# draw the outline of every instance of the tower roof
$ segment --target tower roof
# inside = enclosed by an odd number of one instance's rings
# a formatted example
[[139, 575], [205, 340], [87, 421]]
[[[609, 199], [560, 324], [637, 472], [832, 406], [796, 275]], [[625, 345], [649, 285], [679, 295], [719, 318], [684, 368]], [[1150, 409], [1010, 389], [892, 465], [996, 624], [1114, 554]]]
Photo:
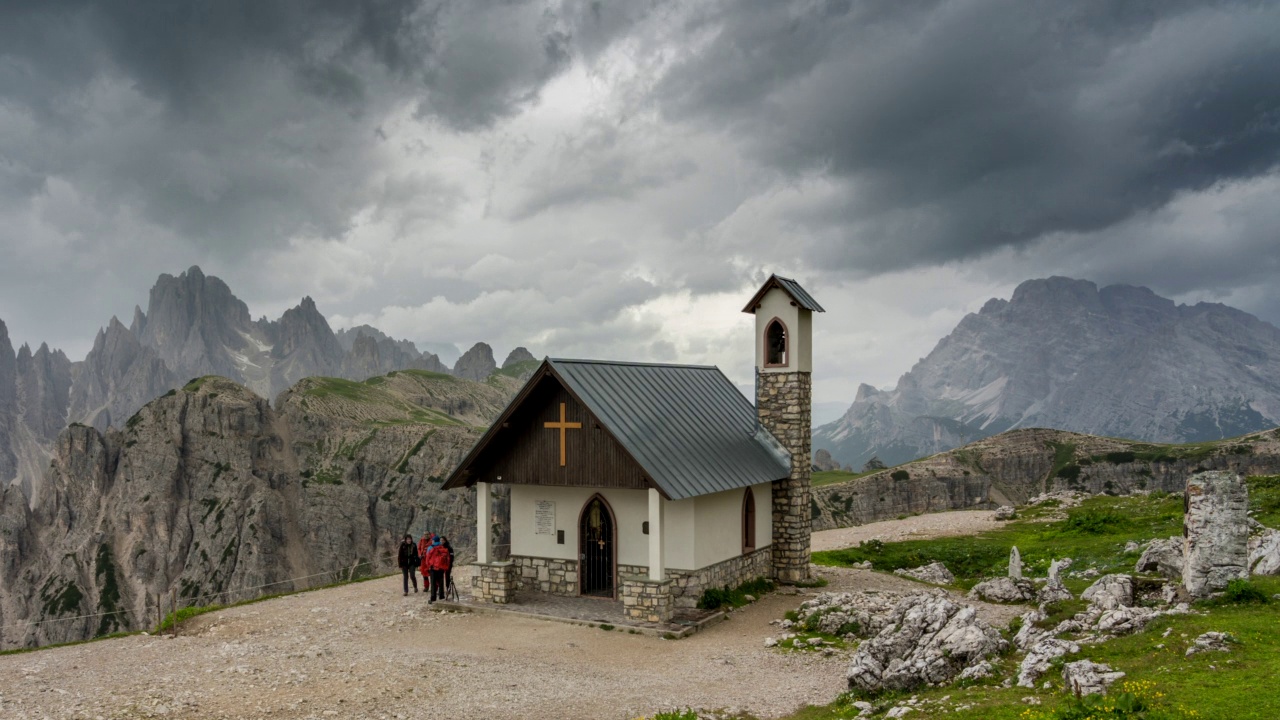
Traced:
[[777, 288], [787, 294], [798, 307], [813, 312], [826, 312], [810, 294], [793, 279], [785, 278], [772, 274], [742, 310], [746, 313], [754, 314], [762, 298], [770, 289]]

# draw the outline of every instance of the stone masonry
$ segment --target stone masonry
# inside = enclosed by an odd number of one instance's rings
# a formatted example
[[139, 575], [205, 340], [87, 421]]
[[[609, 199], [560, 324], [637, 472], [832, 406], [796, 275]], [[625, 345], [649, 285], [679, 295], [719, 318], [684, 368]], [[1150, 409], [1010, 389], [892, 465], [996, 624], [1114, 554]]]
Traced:
[[777, 373], [770, 372], [759, 374], [757, 397], [757, 411], [761, 422], [792, 455], [790, 478], [774, 481], [772, 489], [773, 524], [772, 557], [774, 579], [784, 583], [792, 583], [809, 579], [811, 520], [811, 374], [807, 372]]
[[622, 579], [619, 590], [619, 595], [622, 600], [625, 614], [631, 619], [643, 622], [658, 623], [666, 623], [672, 619], [674, 610], [670, 580], [655, 581], [642, 576], [630, 576]]
[[1192, 597], [1203, 597], [1212, 592], [1223, 590], [1232, 579], [1248, 579], [1248, 492], [1244, 482], [1236, 473], [1221, 471], [1196, 473], [1187, 481], [1185, 499], [1186, 512], [1184, 522], [1185, 550], [1183, 584]]
[[496, 604], [508, 604], [514, 602], [519, 580], [514, 563], [507, 561], [485, 564], [475, 562], [474, 566], [477, 570], [473, 575], [473, 597], [481, 602], [490, 602]]
[[517, 569], [517, 582], [520, 589], [531, 590], [560, 595], [577, 595], [579, 591], [578, 576], [578, 562], [574, 560], [521, 556], [512, 556], [511, 560]]

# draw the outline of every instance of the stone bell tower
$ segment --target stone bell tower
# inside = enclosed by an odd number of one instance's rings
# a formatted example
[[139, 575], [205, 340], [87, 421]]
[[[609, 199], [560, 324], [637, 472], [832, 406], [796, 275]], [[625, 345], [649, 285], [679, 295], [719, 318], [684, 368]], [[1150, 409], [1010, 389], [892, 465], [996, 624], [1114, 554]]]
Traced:
[[811, 451], [812, 315], [825, 310], [794, 280], [772, 275], [748, 303], [743, 312], [755, 314], [756, 408], [761, 425], [772, 433], [792, 455], [790, 477], [773, 482], [772, 491], [772, 560], [775, 580], [791, 583], [809, 578], [811, 519]]

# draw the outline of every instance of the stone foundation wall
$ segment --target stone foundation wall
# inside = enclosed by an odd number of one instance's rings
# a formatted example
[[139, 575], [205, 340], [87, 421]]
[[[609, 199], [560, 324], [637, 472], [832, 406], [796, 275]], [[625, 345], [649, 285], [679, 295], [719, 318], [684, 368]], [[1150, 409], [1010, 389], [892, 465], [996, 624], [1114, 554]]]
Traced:
[[518, 585], [518, 577], [515, 566], [511, 561], [505, 561], [486, 564], [476, 563], [472, 566], [477, 569], [472, 576], [472, 587], [473, 597], [480, 602], [490, 602], [496, 604], [506, 604], [514, 602], [516, 592]]
[[770, 578], [773, 574], [772, 551], [771, 547], [764, 547], [747, 555], [736, 557], [695, 571], [667, 569], [666, 575], [672, 582], [672, 591], [674, 606], [678, 608], [695, 608], [704, 591], [710, 588], [728, 586], [732, 588], [745, 582], [760, 577]]
[[644, 577], [623, 577], [619, 585], [619, 596], [623, 603], [625, 613], [629, 618], [643, 622], [660, 623], [669, 622], [673, 615], [672, 580], [654, 581]]
[[763, 372], [758, 375], [757, 410], [760, 421], [792, 455], [790, 478], [775, 481], [772, 488], [773, 520], [772, 548], [773, 577], [782, 582], [794, 582], [807, 579], [810, 556], [811, 516], [811, 374], [806, 372], [775, 373]]
[[578, 572], [578, 561], [570, 560], [524, 556], [511, 556], [512, 563], [516, 566], [517, 581], [520, 589], [531, 590], [560, 595], [577, 595], [579, 591]]

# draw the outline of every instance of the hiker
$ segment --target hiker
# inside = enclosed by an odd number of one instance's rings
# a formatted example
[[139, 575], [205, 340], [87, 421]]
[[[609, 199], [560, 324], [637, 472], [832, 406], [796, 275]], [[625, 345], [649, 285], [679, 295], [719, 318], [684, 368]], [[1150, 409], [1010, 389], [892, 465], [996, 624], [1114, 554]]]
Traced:
[[406, 534], [403, 538], [399, 548], [398, 561], [399, 566], [402, 571], [404, 596], [408, 595], [410, 580], [412, 580], [414, 592], [418, 593], [418, 584], [416, 572], [421, 560], [418, 551], [410, 534]]
[[446, 599], [444, 583], [445, 572], [451, 568], [450, 552], [441, 543], [441, 539], [437, 536], [432, 542], [426, 563], [430, 571], [431, 585], [429, 604], [434, 603], [438, 595], [440, 600]]
[[420, 571], [423, 578], [423, 593], [429, 592], [430, 586], [429, 569], [427, 563], [427, 556], [431, 547], [432, 542], [435, 537], [433, 533], [424, 530], [422, 536], [417, 545], [418, 556], [420, 560]]
[[444, 589], [446, 597], [453, 588], [452, 571], [452, 567], [455, 555], [452, 547], [447, 537], [441, 536], [441, 543], [448, 553], [448, 566], [444, 573]]

